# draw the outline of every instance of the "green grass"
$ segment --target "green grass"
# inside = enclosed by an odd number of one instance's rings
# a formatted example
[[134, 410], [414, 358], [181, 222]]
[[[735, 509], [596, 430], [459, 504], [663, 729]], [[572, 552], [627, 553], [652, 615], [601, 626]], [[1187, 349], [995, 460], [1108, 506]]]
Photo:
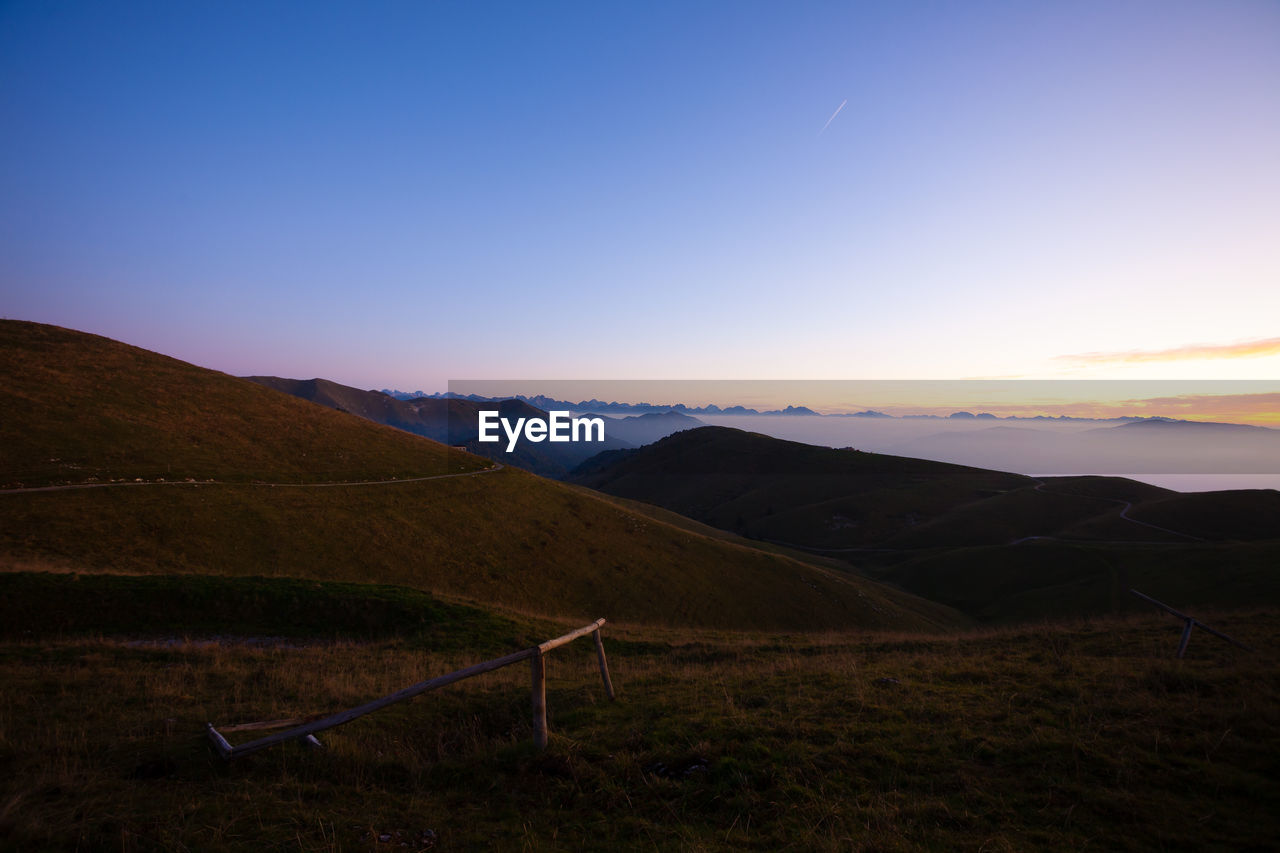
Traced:
[[0, 638], [17, 639], [52, 636], [153, 636], [175, 640], [205, 636], [247, 637], [270, 641], [280, 638], [311, 640], [368, 640], [393, 638], [436, 649], [456, 647], [488, 652], [533, 644], [527, 619], [516, 622], [483, 609], [444, 601], [418, 590], [395, 586], [256, 577], [237, 578], [197, 575], [161, 575], [141, 576], [0, 572]]
[[1262, 650], [1252, 657], [1198, 633], [1184, 662], [1169, 660], [1179, 635], [1175, 620], [1157, 617], [935, 637], [905, 635], [811, 636], [605, 629], [619, 701], [604, 700], [589, 643], [572, 643], [549, 657], [550, 748], [538, 755], [530, 747], [528, 668], [516, 666], [461, 683], [321, 735], [323, 753], [290, 745], [224, 764], [201, 734], [205, 721], [227, 724], [338, 710], [477, 659], [460, 651], [434, 653], [390, 643], [294, 648], [223, 646], [132, 647], [118, 641], [50, 640], [0, 643], [0, 844], [20, 849], [218, 850], [379, 850], [378, 835], [411, 841], [431, 829], [439, 849], [885, 850], [1168, 849], [1266, 849], [1280, 831], [1280, 784], [1275, 773], [1280, 732], [1280, 681], [1275, 656], [1280, 614], [1217, 613], [1211, 622]]
[[554, 616], [724, 627], [831, 628], [856, 626], [913, 629], [953, 627], [963, 619], [953, 611], [858, 577], [680, 529], [509, 467], [483, 476], [381, 486], [310, 489], [183, 485], [0, 495], [0, 569], [48, 568], [86, 572], [207, 574], [384, 583]]
[[441, 596], [577, 620], [602, 616], [641, 622], [748, 628], [948, 628], [966, 621], [954, 611], [846, 573], [680, 526], [512, 468], [453, 478], [356, 486], [265, 485], [385, 480], [478, 471], [490, 463], [426, 439], [300, 400], [255, 384], [92, 335], [36, 324], [2, 320], [0, 331], [0, 484], [127, 481], [100, 488], [0, 494], [0, 571], [21, 570], [282, 577], [398, 585]]

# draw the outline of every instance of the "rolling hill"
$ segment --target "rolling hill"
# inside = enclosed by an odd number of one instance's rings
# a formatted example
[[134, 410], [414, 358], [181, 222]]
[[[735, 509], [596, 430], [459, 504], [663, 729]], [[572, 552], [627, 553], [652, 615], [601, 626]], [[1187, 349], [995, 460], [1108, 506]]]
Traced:
[[843, 559], [859, 571], [959, 609], [978, 619], [1003, 621], [1132, 610], [1139, 606], [1125, 592], [1133, 585], [1181, 605], [1232, 605], [1280, 601], [1280, 573], [1273, 568], [1280, 553], [1280, 494], [1266, 489], [1186, 495], [1117, 477], [1033, 478], [936, 462], [806, 445], [719, 426], [676, 434], [649, 447], [601, 454], [578, 468], [574, 482], [622, 497], [649, 502], [726, 530]]
[[135, 574], [175, 573], [284, 577], [399, 585], [481, 605], [553, 616], [733, 628], [827, 629], [864, 626], [927, 629], [961, 622], [956, 612], [891, 588], [789, 556], [702, 534], [509, 466], [501, 467], [435, 442], [238, 379], [100, 337], [35, 323], [3, 321], [0, 327], [0, 531], [0, 565], [6, 569]]
[[813, 548], [874, 547], [897, 539], [953, 510], [1034, 486], [1036, 481], [1023, 476], [908, 458], [813, 446], [724, 427], [707, 427], [676, 434], [641, 450], [602, 453], [579, 468], [572, 481], [619, 496], [651, 502], [709, 524], [760, 539], [785, 541]]
[[251, 383], [99, 337], [32, 323], [0, 320], [0, 387], [5, 415], [0, 421], [0, 487], [29, 486], [142, 479], [301, 482], [403, 478], [476, 470], [489, 463], [337, 412], [315, 407]]

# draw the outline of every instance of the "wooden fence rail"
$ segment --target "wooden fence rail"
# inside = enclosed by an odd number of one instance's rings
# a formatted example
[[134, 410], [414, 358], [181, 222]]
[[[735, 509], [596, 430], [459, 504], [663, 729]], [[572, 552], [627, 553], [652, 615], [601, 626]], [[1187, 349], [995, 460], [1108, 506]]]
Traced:
[[1179, 611], [1135, 589], [1129, 589], [1131, 594], [1154, 605], [1180, 619], [1184, 620], [1184, 628], [1176, 654], [1177, 659], [1183, 658], [1191, 636], [1192, 630], [1197, 627], [1242, 649], [1252, 652], [1253, 649], [1225, 634], [1214, 629], [1195, 618]]
[[[206, 726], [208, 736], [224, 759], [235, 758], [294, 739], [302, 739], [314, 746], [320, 746], [316, 733], [341, 725], [391, 705], [446, 685], [529, 659], [532, 670], [532, 701], [534, 742], [538, 749], [546, 748], [548, 738], [545, 692], [545, 654], [586, 634], [594, 635], [599, 667], [607, 696], [611, 701], [616, 697], [610, 678], [600, 630], [607, 620], [601, 619], [537, 646], [483, 662], [413, 685], [371, 702], [330, 716], [310, 721], [285, 731], [235, 746], [231, 745], [210, 722]], [[302, 720], [280, 720], [224, 727], [224, 731], [264, 729], [297, 724]]]

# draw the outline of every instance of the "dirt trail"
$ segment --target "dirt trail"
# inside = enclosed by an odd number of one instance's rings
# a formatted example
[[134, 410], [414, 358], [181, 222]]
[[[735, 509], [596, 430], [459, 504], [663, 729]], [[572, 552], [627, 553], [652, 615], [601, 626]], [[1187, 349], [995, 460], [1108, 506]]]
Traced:
[[[1127, 514], [1133, 506], [1132, 502], [1119, 499], [1060, 491], [1044, 492], [1045, 481], [1036, 479], [1037, 484], [1033, 489], [1049, 494], [1057, 494], [1067, 496], [1106, 501], [1112, 503], [1120, 504], [1124, 507], [1119, 514], [1121, 518], [1132, 523], [1144, 526], [1158, 531], [1196, 541], [1205, 541], [1203, 538], [1151, 524], [1131, 517]], [[1010, 541], [1007, 545], [1016, 545], [1029, 540], [1042, 539], [1061, 541], [1070, 541], [1051, 536], [1028, 536]], [[1132, 544], [1170, 544], [1162, 542], [1133, 542]]]
[[475, 476], [499, 471], [506, 467], [495, 461], [492, 466], [474, 471], [409, 478], [384, 480], [299, 483], [231, 482], [215, 480], [175, 480], [135, 481], [71, 484], [10, 489], [0, 489], [0, 494], [15, 494], [112, 487], [217, 485], [280, 488], [311, 488], [390, 485], [450, 478]]

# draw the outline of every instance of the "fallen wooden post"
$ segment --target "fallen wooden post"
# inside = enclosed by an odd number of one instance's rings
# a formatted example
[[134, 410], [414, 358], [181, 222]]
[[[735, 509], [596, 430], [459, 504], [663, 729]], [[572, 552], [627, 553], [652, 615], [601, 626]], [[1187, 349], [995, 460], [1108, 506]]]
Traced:
[[219, 729], [223, 732], [258, 730], [266, 730], [301, 725], [317, 718], [297, 718], [254, 722], [225, 726]]
[[[490, 660], [410, 686], [389, 695], [349, 710], [307, 722], [294, 728], [233, 747], [211, 723], [206, 724], [206, 733], [224, 759], [229, 759], [242, 756], [293, 739], [302, 739], [314, 748], [323, 746], [313, 735], [321, 731], [341, 725], [391, 705], [455, 682], [501, 668], [529, 658], [532, 668], [532, 699], [534, 742], [538, 749], [546, 748], [548, 738], [545, 691], [545, 653], [589, 633], [595, 633], [599, 663], [609, 699], [615, 699], [599, 632], [606, 620], [602, 618], [588, 625], [534, 647]], [[278, 720], [225, 727], [225, 731], [264, 729], [293, 725], [302, 720]]]
[[1184, 621], [1184, 627], [1176, 655], [1176, 659], [1182, 659], [1188, 646], [1192, 630], [1197, 627], [1230, 643], [1247, 651], [1254, 652], [1252, 648], [1206, 625], [1195, 618], [1172, 608], [1161, 602], [1134, 589], [1129, 589], [1130, 593], [1158, 607]]

